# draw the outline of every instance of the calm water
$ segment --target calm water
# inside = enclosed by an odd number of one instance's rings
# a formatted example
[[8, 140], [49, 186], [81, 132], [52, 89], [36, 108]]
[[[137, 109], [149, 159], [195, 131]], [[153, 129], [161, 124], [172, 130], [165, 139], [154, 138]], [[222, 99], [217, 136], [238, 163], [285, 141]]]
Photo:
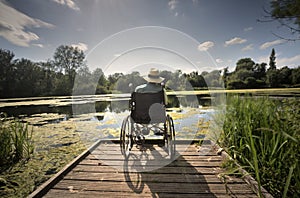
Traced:
[[[73, 133], [79, 134], [84, 141], [93, 142], [100, 138], [118, 138], [121, 124], [123, 119], [130, 114], [128, 102], [130, 98], [128, 94], [114, 94], [109, 95], [98, 95], [71, 97], [45, 97], [33, 98], [0, 100], [0, 112], [5, 112], [8, 117], [18, 117], [28, 123], [36, 127], [38, 131], [48, 129], [54, 126], [65, 128], [67, 133], [71, 125], [75, 125]], [[173, 117], [178, 138], [203, 138], [203, 134], [196, 132], [201, 130], [201, 126], [198, 121], [208, 122], [213, 111], [210, 107], [211, 103], [210, 98], [202, 98], [195, 96], [184, 96], [182, 95], [177, 97], [173, 96], [168, 96], [168, 104], [167, 112]], [[47, 138], [54, 138], [57, 136], [49, 129]]]

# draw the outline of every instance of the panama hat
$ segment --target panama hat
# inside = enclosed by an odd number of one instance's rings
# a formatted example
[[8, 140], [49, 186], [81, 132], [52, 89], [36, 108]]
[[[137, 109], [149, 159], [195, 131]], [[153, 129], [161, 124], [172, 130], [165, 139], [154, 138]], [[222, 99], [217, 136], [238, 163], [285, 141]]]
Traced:
[[157, 69], [153, 68], [151, 68], [147, 76], [144, 76], [144, 78], [147, 82], [156, 83], [160, 83], [165, 79], [159, 76], [159, 71]]

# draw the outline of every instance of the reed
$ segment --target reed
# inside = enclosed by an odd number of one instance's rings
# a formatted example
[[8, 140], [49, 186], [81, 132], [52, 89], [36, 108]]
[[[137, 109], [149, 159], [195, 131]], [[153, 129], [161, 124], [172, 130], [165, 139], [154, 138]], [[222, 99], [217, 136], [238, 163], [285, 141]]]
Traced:
[[27, 160], [33, 152], [34, 148], [32, 140], [32, 130], [29, 130], [28, 124], [24, 123], [17, 119], [9, 120], [4, 113], [1, 113], [0, 126], [0, 163], [1, 171], [22, 160]]
[[[227, 107], [224, 116], [224, 121], [222, 135], [218, 143], [227, 150], [229, 154], [251, 174], [254, 176], [258, 183], [268, 190], [274, 197], [300, 197], [300, 168], [299, 164], [300, 154], [300, 148], [299, 144], [300, 140], [300, 104], [298, 99], [288, 99], [282, 100], [265, 97], [254, 98], [247, 96], [242, 97], [237, 95], [229, 95], [227, 101]], [[262, 197], [260, 189], [259, 196]]]

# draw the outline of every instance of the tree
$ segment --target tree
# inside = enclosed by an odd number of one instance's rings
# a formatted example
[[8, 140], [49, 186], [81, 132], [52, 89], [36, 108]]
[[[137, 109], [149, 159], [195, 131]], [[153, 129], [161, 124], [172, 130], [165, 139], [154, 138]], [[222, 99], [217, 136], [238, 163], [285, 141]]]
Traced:
[[11, 93], [13, 90], [12, 86], [14, 83], [14, 65], [13, 63], [14, 53], [8, 50], [5, 50], [0, 48], [0, 97], [10, 97], [12, 93]]
[[235, 71], [242, 70], [242, 69], [249, 70], [253, 70], [254, 68], [255, 62], [250, 58], [245, 58], [238, 60], [238, 62], [236, 63], [236, 67]]
[[276, 63], [275, 61], [276, 59], [274, 47], [271, 52], [271, 54], [269, 58], [269, 69], [267, 70], [276, 70]]
[[39, 62], [38, 65], [41, 69], [43, 72], [43, 79], [41, 87], [42, 91], [43, 89], [42, 95], [51, 95], [53, 91], [54, 86], [55, 70], [54, 64], [53, 61], [49, 60], [45, 61], [47, 62]]
[[270, 87], [274, 88], [279, 86], [279, 83], [278, 78], [279, 74], [278, 70], [274, 69], [269, 69], [267, 72], [267, 83]]
[[65, 45], [60, 45], [56, 50], [54, 54], [54, 63], [59, 72], [63, 72], [68, 77], [69, 83], [67, 87], [69, 94], [71, 93], [71, 89], [73, 86], [74, 81], [76, 73], [76, 72], [79, 68], [84, 66], [84, 62], [85, 56], [82, 50], [80, 50], [76, 47], [69, 46]]
[[300, 38], [300, 0], [277, 0], [275, 1], [271, 1], [271, 12], [267, 14], [274, 20], [275, 20], [279, 21], [282, 26], [288, 28], [291, 32], [293, 34], [298, 34], [298, 37], [291, 39], [286, 39], [289, 40], [299, 40]]
[[258, 64], [259, 63], [255, 64], [254, 68], [254, 72], [255, 78], [261, 80], [265, 80], [266, 74], [266, 65], [268, 64], [264, 63]]
[[280, 86], [285, 86], [290, 85], [292, 80], [291, 79], [292, 70], [286, 66], [284, 67], [283, 67], [279, 70], [278, 79]]
[[293, 69], [291, 73], [291, 81], [293, 82], [291, 82], [293, 85], [300, 86], [300, 66], [297, 66], [299, 67]]

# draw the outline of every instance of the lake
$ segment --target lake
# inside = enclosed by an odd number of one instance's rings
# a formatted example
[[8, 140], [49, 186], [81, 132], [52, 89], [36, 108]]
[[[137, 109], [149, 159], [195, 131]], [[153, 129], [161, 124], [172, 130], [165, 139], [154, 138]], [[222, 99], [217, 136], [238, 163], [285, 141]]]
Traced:
[[[83, 143], [87, 147], [99, 139], [118, 139], [119, 137], [122, 120], [130, 114], [128, 102], [130, 94], [108, 94], [106, 95], [72, 96], [58, 97], [42, 97], [26, 98], [4, 99], [0, 99], [0, 112], [6, 112], [8, 117], [17, 117], [32, 126], [34, 139], [37, 150], [45, 149], [51, 147], [65, 147], [79, 142]], [[206, 131], [209, 126], [209, 121], [211, 114], [215, 111], [211, 106], [211, 98], [206, 96], [201, 98], [190, 94], [186, 95], [181, 94], [176, 96], [169, 94], [167, 113], [171, 115], [174, 119], [176, 135], [177, 139], [200, 139], [204, 138]]]

